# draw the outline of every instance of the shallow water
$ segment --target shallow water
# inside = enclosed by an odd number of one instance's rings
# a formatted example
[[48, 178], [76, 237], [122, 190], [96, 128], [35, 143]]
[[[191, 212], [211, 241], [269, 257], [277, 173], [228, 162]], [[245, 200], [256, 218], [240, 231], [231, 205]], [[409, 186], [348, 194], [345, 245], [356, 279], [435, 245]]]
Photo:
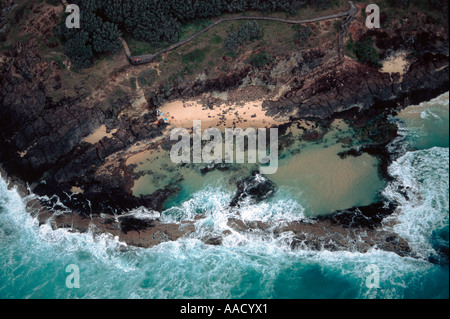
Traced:
[[[278, 170], [275, 174], [266, 176], [278, 186], [282, 196], [297, 200], [298, 205], [305, 208], [305, 214], [309, 216], [326, 215], [338, 210], [352, 207], [369, 205], [375, 201], [384, 186], [384, 182], [378, 176], [378, 163], [377, 159], [367, 154], [357, 157], [340, 158], [337, 154], [350, 148], [339, 141], [344, 137], [351, 137], [353, 133], [342, 121], [336, 121], [329, 132], [320, 141], [308, 142], [299, 141], [303, 131], [291, 127], [295, 142], [290, 148], [281, 155]], [[235, 191], [237, 180], [249, 175], [252, 170], [258, 169], [259, 165], [241, 164], [235, 164], [230, 171], [221, 172], [216, 170], [205, 175], [200, 174], [200, 169], [206, 165], [190, 165], [186, 167], [181, 167], [172, 163], [168, 152], [160, 150], [146, 157], [135, 171], [144, 173], [135, 183], [133, 190], [135, 196], [151, 194], [183, 176], [184, 180], [180, 183], [181, 191], [176, 197], [169, 200], [166, 204], [166, 208], [179, 205], [184, 201], [191, 199], [194, 194], [210, 186], [222, 187], [230, 191]]]
[[[402, 258], [393, 253], [374, 250], [367, 253], [291, 251], [285, 242], [289, 237], [275, 239], [234, 233], [224, 238], [223, 246], [206, 246], [199, 240], [204, 232], [221, 232], [227, 229], [225, 220], [229, 212], [224, 209], [233, 195], [232, 191], [221, 185], [208, 186], [190, 195], [191, 199], [164, 212], [162, 219], [172, 220], [193, 218], [200, 210], [207, 218], [197, 222], [197, 231], [188, 238], [162, 244], [150, 249], [126, 247], [110, 236], [72, 233], [62, 229], [54, 231], [47, 225], [40, 226], [25, 210], [24, 202], [15, 190], [8, 190], [4, 181], [0, 179], [0, 298], [274, 298], [449, 298], [449, 267], [432, 264], [424, 259]], [[400, 204], [401, 209], [391, 219], [389, 226], [407, 239], [416, 253], [425, 258], [435, 251], [437, 241], [448, 247], [449, 150], [432, 139], [418, 150], [412, 149], [391, 165], [390, 172], [397, 179], [385, 187], [383, 193]], [[241, 208], [239, 212], [246, 220], [268, 220], [274, 222], [304, 218], [301, 199], [287, 197], [289, 193], [281, 190], [271, 201]], [[77, 264], [80, 269], [80, 289], [66, 288], [66, 265]], [[368, 288], [366, 284], [370, 265], [378, 266], [380, 273], [380, 288]], [[403, 122], [404, 142], [409, 141], [414, 145], [414, 129]], [[398, 190], [399, 185], [408, 186], [409, 201]]]

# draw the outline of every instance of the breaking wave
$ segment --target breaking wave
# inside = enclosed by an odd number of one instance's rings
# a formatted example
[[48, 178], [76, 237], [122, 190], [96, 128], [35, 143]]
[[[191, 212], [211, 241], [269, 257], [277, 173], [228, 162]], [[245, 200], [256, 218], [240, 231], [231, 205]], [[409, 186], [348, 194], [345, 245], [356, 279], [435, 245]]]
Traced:
[[[273, 225], [305, 218], [303, 205], [281, 190], [269, 201], [229, 210], [228, 205], [233, 195], [230, 191], [219, 187], [208, 187], [196, 193], [186, 201], [161, 213], [160, 218], [164, 222], [196, 221], [196, 232], [175, 242], [167, 242], [148, 249], [129, 247], [112, 236], [94, 232], [78, 233], [63, 229], [53, 230], [48, 224], [40, 225], [26, 210], [26, 202], [32, 198], [21, 198], [15, 188], [8, 189], [6, 181], [0, 179], [0, 239], [3, 247], [0, 256], [0, 298], [449, 298], [448, 265], [434, 264], [428, 261], [431, 253], [438, 252], [434, 240], [436, 232], [447, 229], [446, 245], [448, 250], [448, 164], [449, 154], [448, 147], [431, 147], [425, 149], [406, 152], [390, 166], [389, 172], [396, 179], [388, 184], [383, 194], [389, 199], [398, 203], [400, 208], [388, 221], [390, 226], [408, 241], [419, 258], [401, 257], [393, 253], [372, 249], [368, 253], [292, 250], [285, 244], [290, 241], [289, 234], [277, 238], [255, 234], [244, 234], [233, 231], [227, 224], [228, 218], [237, 217], [247, 221], [260, 221]], [[69, 289], [65, 286], [66, 266], [74, 263], [80, 267], [80, 289]], [[380, 271], [380, 288], [368, 288], [366, 282], [369, 265], [376, 265]], [[229, 235], [224, 237], [222, 246], [207, 246], [200, 239], [207, 234], [222, 234], [227, 231]], [[140, 210], [129, 212], [137, 217], [156, 213]], [[404, 130], [407, 138], [407, 124]], [[199, 214], [203, 219], [197, 220]]]

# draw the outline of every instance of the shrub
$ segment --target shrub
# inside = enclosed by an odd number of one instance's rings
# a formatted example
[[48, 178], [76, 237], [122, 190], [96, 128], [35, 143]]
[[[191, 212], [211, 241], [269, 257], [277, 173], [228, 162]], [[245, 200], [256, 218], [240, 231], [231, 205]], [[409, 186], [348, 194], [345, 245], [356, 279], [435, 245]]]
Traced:
[[[179, 40], [182, 24], [197, 19], [205, 19], [227, 13], [243, 12], [249, 10], [254, 10], [267, 12], [282, 11], [294, 13], [297, 8], [302, 6], [307, 2], [295, 0], [171, 0], [73, 0], [68, 2], [79, 5], [81, 14], [81, 29], [67, 29], [64, 22], [55, 29], [55, 33], [66, 43], [82, 31], [86, 31], [88, 35], [88, 41], [84, 43], [77, 41], [82, 46], [81, 51], [85, 50], [84, 46], [90, 46], [94, 58], [108, 52], [113, 52], [118, 49], [119, 42], [113, 39], [120, 37], [120, 31], [130, 34], [138, 40], [149, 42], [152, 45], [175, 42]], [[227, 50], [235, 50], [246, 41], [260, 36], [261, 30], [255, 21], [246, 25], [239, 34], [231, 35], [229, 39], [225, 40]], [[312, 6], [320, 8], [327, 7], [333, 0], [307, 0]], [[45, 0], [50, 3], [57, 4], [57, 0]], [[72, 41], [72, 47], [76, 42]]]
[[154, 82], [156, 80], [157, 74], [156, 70], [152, 69], [145, 69], [147, 70], [143, 70], [138, 76], [138, 80], [137, 78], [140, 87], [151, 86]]
[[355, 54], [359, 61], [364, 64], [372, 67], [381, 68], [381, 64], [379, 63], [380, 59], [379, 55], [377, 51], [374, 47], [372, 43], [371, 39], [367, 39], [363, 41], [359, 41], [355, 42], [354, 48], [355, 50]]
[[234, 52], [242, 45], [247, 41], [253, 40], [262, 36], [262, 30], [259, 24], [255, 21], [251, 21], [243, 25], [239, 30], [228, 35], [224, 42], [224, 46], [225, 50], [229, 51]]
[[306, 42], [308, 39], [312, 34], [311, 28], [308, 26], [299, 25], [294, 27], [297, 31], [296, 35], [296, 39], [300, 40], [301, 43]]
[[331, 5], [331, 0], [309, 0], [308, 2], [312, 7], [322, 9], [326, 9], [330, 7]]
[[206, 57], [206, 49], [194, 49], [194, 50], [182, 56], [182, 61], [184, 64], [195, 63], [199, 63], [203, 61]]
[[250, 64], [257, 67], [262, 67], [272, 62], [273, 61], [273, 57], [265, 52], [261, 52], [248, 57], [250, 58], [246, 61]]
[[89, 37], [87, 32], [82, 31], [76, 35], [65, 43], [65, 51], [66, 55], [70, 57], [74, 65], [78, 68], [90, 68], [93, 64], [93, 53], [91, 45], [89, 43]]

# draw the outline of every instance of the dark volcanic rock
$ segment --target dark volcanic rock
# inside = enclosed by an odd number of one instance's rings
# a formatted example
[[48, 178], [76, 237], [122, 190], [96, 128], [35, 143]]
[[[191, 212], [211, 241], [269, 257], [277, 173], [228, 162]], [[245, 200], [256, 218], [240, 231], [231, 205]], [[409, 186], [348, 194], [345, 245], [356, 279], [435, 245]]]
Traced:
[[[359, 137], [369, 142], [358, 150], [350, 150], [340, 156], [358, 156], [362, 151], [381, 158], [380, 170], [385, 178], [390, 159], [385, 147], [397, 133], [396, 129], [387, 125], [374, 129], [380, 122], [370, 125], [368, 119], [409, 104], [422, 102], [449, 90], [448, 39], [434, 39], [431, 33], [419, 32], [412, 47], [420, 53], [401, 80], [399, 74], [392, 75], [367, 67], [347, 58], [334, 64], [327, 64], [324, 55], [314, 51], [304, 55], [301, 70], [285, 70], [294, 78], [282, 77], [276, 80], [270, 77], [268, 68], [255, 71], [243, 63], [228, 73], [212, 79], [181, 83], [172, 88], [162, 87], [154, 95], [148, 96], [150, 112], [138, 118], [117, 117], [131, 103], [127, 96], [116, 99], [107, 108], [98, 106], [95, 100], [79, 94], [77, 98], [64, 98], [57, 102], [48, 99], [47, 88], [43, 80], [48, 72], [48, 61], [41, 58], [35, 46], [20, 44], [8, 51], [2, 51], [0, 59], [0, 160], [9, 174], [19, 177], [30, 185], [37, 195], [48, 195], [49, 199], [39, 203], [57, 211], [73, 211], [52, 218], [53, 211], [42, 214], [42, 221], [51, 216], [55, 227], [72, 227], [85, 232], [94, 224], [100, 231], [108, 232], [133, 245], [147, 247], [169, 240], [175, 240], [192, 231], [193, 225], [164, 225], [157, 221], [123, 217], [118, 221], [111, 215], [119, 215], [125, 211], [143, 206], [156, 211], [162, 210], [164, 201], [179, 190], [173, 185], [149, 196], [135, 197], [130, 193], [133, 183], [133, 167], [127, 167], [125, 158], [119, 159], [117, 165], [108, 166], [107, 160], [138, 142], [161, 136], [167, 125], [164, 121], [157, 122], [153, 107], [159, 100], [193, 97], [205, 92], [222, 91], [241, 86], [243, 78], [256, 76], [266, 84], [282, 84], [283, 79], [290, 81], [292, 89], [278, 100], [263, 102], [269, 115], [284, 115], [296, 111], [295, 119], [308, 119], [326, 122], [335, 117], [351, 119], [353, 128], [361, 127]], [[374, 246], [403, 255], [411, 253], [406, 242], [394, 234], [378, 230], [383, 218], [391, 213], [393, 208], [376, 204], [338, 212], [330, 216], [316, 219], [311, 223], [304, 222], [292, 223], [274, 230], [275, 235], [288, 231], [294, 232], [295, 239], [290, 246], [318, 249], [367, 251]], [[256, 173], [238, 183], [238, 191], [229, 206], [237, 206], [244, 200], [254, 203], [272, 197], [277, 187], [267, 178]], [[405, 38], [399, 33], [391, 36], [386, 34], [378, 38], [377, 46], [383, 50], [405, 48]], [[229, 223], [240, 231], [268, 231], [270, 224], [236, 220]], [[106, 137], [93, 145], [82, 141], [102, 125], [116, 130], [112, 137]], [[437, 245], [434, 260], [448, 260], [448, 245]], [[307, 140], [317, 140], [323, 137], [323, 131], [311, 130], [302, 137]], [[287, 135], [280, 138], [281, 148], [289, 148], [294, 137]], [[71, 186], [81, 187], [84, 194], [71, 194]], [[220, 238], [208, 238], [207, 243], [220, 244]], [[162, 149], [169, 149], [171, 145], [165, 142]], [[99, 175], [99, 169], [105, 167], [104, 173]], [[211, 169], [206, 168], [201, 171], [206, 174]], [[106, 219], [99, 216], [106, 213]]]
[[[123, 165], [119, 168], [102, 175], [97, 174], [98, 168], [102, 166], [110, 155], [123, 150], [142, 139], [152, 139], [162, 135], [167, 124], [149, 125], [157, 119], [152, 112], [138, 118], [128, 119], [117, 119], [118, 113], [130, 104], [126, 96], [113, 101], [110, 108], [99, 107], [88, 98], [81, 96], [75, 99], [65, 98], [56, 103], [46, 97], [46, 88], [41, 79], [49, 67], [47, 62], [41, 58], [32, 44], [17, 46], [2, 57], [0, 68], [0, 160], [9, 174], [19, 177], [30, 184], [38, 185], [32, 190], [39, 195], [57, 195], [67, 207], [78, 211], [82, 214], [111, 213], [137, 207], [143, 205], [152, 209], [161, 209], [162, 203], [172, 191], [165, 190], [159, 191], [151, 197], [136, 198], [130, 194], [129, 188], [130, 180], [128, 168]], [[94, 144], [84, 143], [83, 139], [105, 124], [115, 128], [117, 132], [110, 138], [106, 137]], [[71, 185], [82, 185], [85, 191], [83, 195], [69, 197]]]
[[402, 82], [394, 81], [388, 73], [382, 73], [375, 69], [360, 64], [355, 61], [346, 58], [342, 64], [337, 64], [323, 70], [305, 84], [287, 93], [277, 101], [265, 101], [263, 105], [270, 115], [284, 114], [288, 111], [297, 111], [296, 118], [313, 118], [324, 119], [329, 118], [338, 113], [342, 113], [349, 110], [354, 109], [358, 112], [380, 106], [384, 109], [388, 106], [396, 107], [398, 103], [403, 104], [405, 100], [415, 104], [426, 100], [448, 90], [449, 84], [449, 76], [448, 57], [441, 54], [426, 53], [411, 65]]
[[155, 222], [154, 220], [146, 219], [138, 219], [131, 216], [124, 216], [119, 218], [121, 231], [125, 233], [126, 234], [131, 231], [135, 231], [139, 232], [140, 231], [151, 227], [155, 227]]
[[218, 246], [222, 245], [222, 241], [223, 241], [222, 237], [211, 237], [204, 240], [204, 242], [205, 244], [214, 246]]
[[375, 203], [367, 206], [362, 206], [336, 212], [332, 215], [324, 216], [317, 217], [317, 220], [327, 220], [336, 225], [341, 225], [347, 228], [363, 228], [374, 229], [380, 226], [383, 219], [387, 216], [391, 215], [394, 211], [396, 207], [394, 204]]
[[325, 250], [332, 251], [347, 251], [365, 253], [374, 247], [387, 251], [395, 253], [402, 257], [407, 256], [415, 257], [406, 241], [393, 232], [377, 229], [354, 227], [343, 227], [339, 224], [326, 219], [315, 219], [300, 221], [293, 221], [279, 225], [270, 225], [264, 222], [246, 221], [229, 218], [227, 225], [236, 231], [265, 235], [270, 234], [276, 238], [283, 238], [286, 233], [291, 234], [286, 238], [290, 238], [287, 243], [290, 245], [291, 249], [298, 250], [296, 249], [319, 251]]
[[344, 159], [350, 156], [354, 157], [358, 157], [362, 155], [363, 153], [364, 152], [360, 149], [358, 149], [352, 148], [352, 149], [341, 152], [340, 151], [337, 155], [342, 159]]
[[238, 189], [237, 193], [233, 199], [230, 204], [231, 207], [239, 206], [240, 202], [247, 200], [251, 203], [256, 203], [269, 198], [275, 194], [276, 188], [275, 184], [267, 178], [257, 172], [253, 172], [252, 175], [243, 180], [239, 181], [237, 184]]

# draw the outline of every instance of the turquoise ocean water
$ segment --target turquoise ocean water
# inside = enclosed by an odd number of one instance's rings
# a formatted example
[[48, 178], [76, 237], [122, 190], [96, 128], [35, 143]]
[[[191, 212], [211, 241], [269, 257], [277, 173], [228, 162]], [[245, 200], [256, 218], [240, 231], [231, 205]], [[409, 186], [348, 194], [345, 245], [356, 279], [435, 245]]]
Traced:
[[[0, 179], [0, 298], [449, 298], [449, 268], [425, 261], [439, 247], [449, 247], [449, 115], [448, 94], [418, 106], [412, 106], [393, 120], [401, 127], [402, 137], [390, 146], [394, 149], [404, 148], [407, 152], [391, 165], [390, 174], [396, 179], [383, 190], [384, 196], [399, 203], [401, 209], [389, 218], [389, 227], [407, 239], [415, 253], [423, 259], [405, 258], [375, 249], [367, 253], [292, 251], [285, 243], [289, 236], [276, 239], [233, 233], [225, 238], [222, 246], [207, 246], [200, 241], [201, 235], [228, 231], [226, 221], [228, 216], [224, 209], [234, 194], [214, 184], [198, 192], [189, 200], [165, 212], [162, 218], [171, 221], [194, 216], [200, 210], [206, 215], [206, 219], [197, 222], [197, 230], [188, 238], [146, 249], [127, 247], [110, 236], [72, 233], [66, 230], [53, 230], [47, 225], [40, 226], [26, 211], [24, 201], [14, 189], [8, 190], [4, 181]], [[301, 218], [302, 210], [297, 201], [281, 196], [270, 202], [241, 208], [240, 215], [246, 220], [262, 220], [276, 223]], [[80, 270], [80, 289], [66, 288], [66, 266], [76, 264]], [[369, 265], [376, 265], [380, 272], [379, 288], [368, 288], [366, 283]], [[403, 186], [410, 196], [409, 201], [398, 191], [398, 186]]]

